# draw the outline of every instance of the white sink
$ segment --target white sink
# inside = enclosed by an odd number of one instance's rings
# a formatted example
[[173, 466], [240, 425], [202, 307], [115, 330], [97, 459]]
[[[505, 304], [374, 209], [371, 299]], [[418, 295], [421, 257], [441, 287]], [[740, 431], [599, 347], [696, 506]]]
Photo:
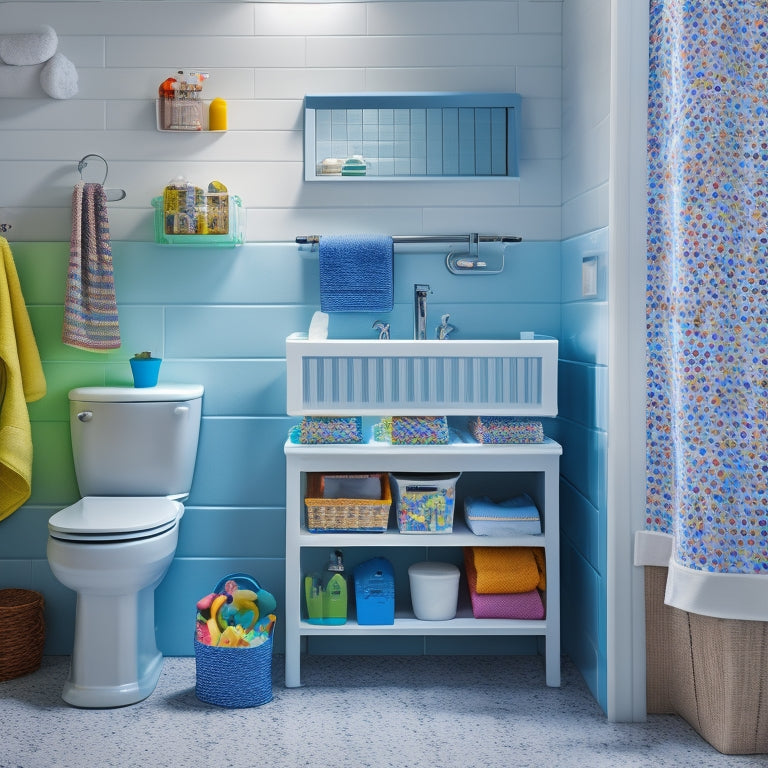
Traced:
[[360, 340], [338, 339], [309, 340], [306, 334], [296, 333], [286, 339], [287, 387], [287, 413], [291, 415], [494, 415], [551, 417], [557, 415], [557, 374], [558, 342], [554, 339], [517, 340]]

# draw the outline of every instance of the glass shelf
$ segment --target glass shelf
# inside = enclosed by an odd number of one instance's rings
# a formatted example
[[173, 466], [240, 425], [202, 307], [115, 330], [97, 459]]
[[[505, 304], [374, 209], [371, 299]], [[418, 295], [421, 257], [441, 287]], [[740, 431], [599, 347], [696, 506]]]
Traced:
[[517, 94], [501, 93], [415, 93], [402, 93], [305, 95], [304, 126], [304, 148], [305, 180], [353, 180], [476, 178], [506, 178], [518, 176], [518, 152], [521, 97]]

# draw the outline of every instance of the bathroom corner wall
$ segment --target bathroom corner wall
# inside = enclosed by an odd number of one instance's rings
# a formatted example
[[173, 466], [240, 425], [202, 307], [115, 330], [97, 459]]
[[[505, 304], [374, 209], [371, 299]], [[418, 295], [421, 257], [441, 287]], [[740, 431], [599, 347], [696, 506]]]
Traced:
[[[50, 387], [46, 399], [30, 405], [35, 453], [32, 499], [0, 526], [0, 584], [40, 589], [46, 597], [47, 654], [71, 651], [75, 596], [52, 579], [45, 555], [48, 517], [78, 497], [69, 447], [67, 390], [77, 385], [130, 383], [127, 357], [146, 348], [164, 356], [161, 378], [206, 385], [198, 464], [174, 563], [157, 593], [158, 635], [164, 653], [183, 656], [193, 652], [190, 606], [226, 573], [241, 570], [254, 574], [282, 599], [284, 584], [284, 441], [292, 421], [285, 414], [284, 338], [307, 327], [319, 300], [317, 259], [292, 243], [297, 234], [360, 231], [417, 234], [480, 232], [522, 234], [526, 242], [512, 247], [503, 276], [455, 278], [444, 267], [445, 253], [412, 254], [396, 249], [395, 316], [410, 325], [413, 282], [431, 284], [430, 327], [447, 311], [462, 334], [504, 337], [524, 329], [561, 337], [561, 0], [459, 0], [455, 2], [286, 3], [38, 0], [0, 3], [0, 30], [5, 33], [49, 23], [59, 34], [61, 51], [78, 66], [80, 95], [67, 101], [36, 98], [0, 99], [0, 175], [13, 181], [0, 188], [0, 221], [11, 244]], [[520, 179], [346, 184], [303, 181], [301, 107], [304, 93], [385, 90], [517, 91], [523, 95]], [[68, 349], [60, 341], [70, 225], [70, 200], [80, 158], [95, 151], [109, 160], [108, 186], [125, 188], [126, 199], [108, 206], [123, 349], [103, 355]], [[151, 199], [179, 172], [200, 184], [219, 178], [243, 198], [248, 213], [247, 244], [234, 250], [153, 245]], [[206, 90], [229, 100], [231, 129], [225, 134], [171, 134], [155, 131], [154, 96], [159, 82], [180, 67], [210, 71]], [[373, 319], [365, 315], [356, 331], [365, 338]], [[98, 161], [90, 159], [85, 178], [102, 173]], [[278, 621], [277, 648], [283, 642]]]
[[[607, 710], [606, 562], [607, 484], [608, 330], [607, 274], [610, 264], [608, 243], [610, 90], [610, 0], [563, 0], [563, 160], [561, 353], [558, 434], [565, 448], [561, 465], [561, 557], [563, 624], [563, 649], [575, 662], [600, 705]], [[583, 290], [584, 259], [596, 264], [596, 290]]]

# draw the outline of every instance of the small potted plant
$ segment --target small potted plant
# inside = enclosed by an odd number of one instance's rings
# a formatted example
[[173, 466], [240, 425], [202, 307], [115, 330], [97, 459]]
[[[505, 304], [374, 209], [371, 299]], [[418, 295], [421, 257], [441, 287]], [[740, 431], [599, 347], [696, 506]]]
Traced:
[[136, 354], [130, 359], [130, 363], [134, 381], [134, 386], [137, 388], [151, 387], [157, 385], [160, 366], [162, 361], [162, 358], [153, 358], [150, 351], [144, 351]]

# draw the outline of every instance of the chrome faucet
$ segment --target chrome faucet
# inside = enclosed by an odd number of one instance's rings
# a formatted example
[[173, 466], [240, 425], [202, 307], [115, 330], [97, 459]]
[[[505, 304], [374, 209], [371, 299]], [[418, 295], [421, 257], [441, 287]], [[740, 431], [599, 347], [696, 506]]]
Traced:
[[427, 296], [430, 291], [430, 286], [423, 284], [414, 284], [414, 340], [423, 340], [427, 339], [426, 332], [427, 306]]

